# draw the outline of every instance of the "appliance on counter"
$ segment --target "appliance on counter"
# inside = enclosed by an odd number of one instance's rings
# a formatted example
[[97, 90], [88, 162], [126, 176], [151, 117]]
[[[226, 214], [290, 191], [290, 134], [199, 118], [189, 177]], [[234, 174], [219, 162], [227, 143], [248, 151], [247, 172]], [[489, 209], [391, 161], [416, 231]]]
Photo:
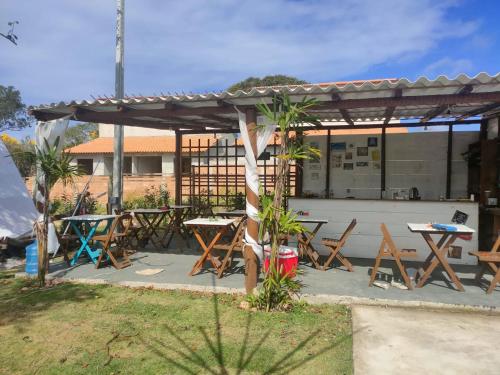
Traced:
[[419, 194], [419, 192], [417, 188], [415, 187], [411, 187], [409, 191], [409, 199], [412, 200], [420, 200], [421, 198]]

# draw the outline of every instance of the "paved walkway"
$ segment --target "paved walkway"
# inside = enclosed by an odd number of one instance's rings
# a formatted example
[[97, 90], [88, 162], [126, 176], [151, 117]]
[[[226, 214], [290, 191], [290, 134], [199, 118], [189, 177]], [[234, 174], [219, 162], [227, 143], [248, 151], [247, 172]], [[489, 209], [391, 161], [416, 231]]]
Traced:
[[500, 370], [500, 317], [480, 314], [378, 307], [354, 306], [353, 311], [353, 353], [355, 374], [427, 374], [498, 374]]
[[[354, 272], [350, 273], [341, 268], [319, 271], [304, 263], [300, 267], [305, 273], [301, 276], [305, 285], [303, 292], [310, 295], [318, 296], [317, 302], [338, 302], [339, 298], [349, 303], [354, 299], [359, 299], [364, 303], [382, 300], [384, 304], [447, 304], [462, 307], [477, 307], [500, 310], [500, 287], [490, 295], [486, 295], [485, 290], [476, 285], [474, 278], [475, 268], [463, 267], [457, 270], [467, 291], [463, 292], [455, 291], [441, 271], [434, 273], [432, 281], [423, 287], [412, 291], [402, 290], [392, 287], [386, 290], [375, 287], [367, 287], [373, 260], [353, 260]], [[186, 288], [210, 288], [214, 285], [218, 287], [242, 290], [244, 284], [243, 261], [235, 258], [235, 267], [221, 279], [217, 279], [209, 268], [194, 276], [187, 275], [201, 253], [195, 249], [182, 252], [171, 250], [167, 252], [138, 252], [132, 256], [132, 266], [118, 271], [110, 266], [97, 269], [84, 258], [74, 267], [69, 268], [64, 264], [51, 265], [51, 276], [95, 282], [107, 282], [125, 284], [155, 284], [159, 286]], [[149, 268], [162, 269], [160, 273], [150, 276], [139, 275], [135, 272]], [[392, 263], [385, 263], [380, 271], [393, 275]]]

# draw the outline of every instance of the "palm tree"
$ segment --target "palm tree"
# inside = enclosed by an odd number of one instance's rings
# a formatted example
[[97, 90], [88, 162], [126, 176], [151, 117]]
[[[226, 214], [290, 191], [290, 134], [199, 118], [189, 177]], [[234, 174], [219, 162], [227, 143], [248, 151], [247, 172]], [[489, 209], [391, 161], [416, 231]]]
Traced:
[[282, 276], [277, 266], [278, 252], [281, 238], [285, 235], [293, 235], [306, 230], [300, 223], [296, 222], [297, 215], [290, 211], [286, 211], [283, 207], [287, 177], [289, 173], [291, 164], [295, 161], [319, 156], [319, 150], [308, 145], [303, 145], [300, 138], [289, 133], [299, 134], [302, 130], [301, 126], [305, 124], [318, 125], [319, 121], [318, 117], [308, 113], [309, 109], [317, 104], [317, 100], [304, 97], [300, 102], [292, 103], [289, 96], [285, 94], [274, 96], [271, 108], [265, 103], [257, 104], [257, 110], [272, 122], [276, 124], [281, 141], [279, 151], [277, 155], [278, 165], [274, 192], [272, 196], [264, 196], [261, 201], [262, 208], [259, 214], [261, 220], [260, 235], [261, 239], [267, 231], [270, 238], [272, 251], [271, 250], [270, 266], [264, 280], [261, 300], [266, 310], [281, 307], [289, 302], [289, 295], [287, 291], [296, 292], [300, 287], [299, 283]]
[[50, 200], [50, 191], [57, 182], [61, 182], [65, 185], [73, 182], [74, 178], [83, 174], [83, 171], [76, 165], [72, 163], [73, 158], [67, 153], [63, 152], [59, 152], [59, 146], [60, 138], [57, 137], [52, 147], [45, 138], [43, 147], [37, 146], [34, 151], [28, 152], [28, 156], [40, 171], [44, 182], [44, 195], [43, 218], [43, 223], [36, 222], [38, 245], [38, 275], [40, 286], [45, 286], [45, 276], [48, 270], [48, 251], [47, 246]]

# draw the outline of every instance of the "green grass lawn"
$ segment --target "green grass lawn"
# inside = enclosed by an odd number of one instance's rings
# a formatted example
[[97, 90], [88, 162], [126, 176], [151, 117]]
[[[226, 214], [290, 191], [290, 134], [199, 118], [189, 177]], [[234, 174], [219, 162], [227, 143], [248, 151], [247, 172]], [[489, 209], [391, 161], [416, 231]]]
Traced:
[[343, 306], [301, 306], [288, 313], [247, 312], [238, 308], [241, 298], [227, 295], [212, 296], [194, 293], [157, 291], [146, 289], [131, 289], [101, 285], [59, 284], [39, 290], [33, 282], [13, 278], [11, 274], [0, 273], [0, 373], [5, 374], [158, 374], [224, 374], [249, 373], [352, 374], [352, 335], [350, 310]]

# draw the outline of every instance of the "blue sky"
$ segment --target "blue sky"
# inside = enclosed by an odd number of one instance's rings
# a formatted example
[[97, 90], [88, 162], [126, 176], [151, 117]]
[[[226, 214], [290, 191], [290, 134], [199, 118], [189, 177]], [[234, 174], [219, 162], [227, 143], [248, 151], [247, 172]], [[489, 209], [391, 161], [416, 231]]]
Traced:
[[[127, 94], [151, 94], [163, 92], [192, 92], [219, 91], [246, 77], [281, 73], [295, 76], [311, 82], [326, 82], [340, 80], [404, 77], [414, 79], [422, 75], [434, 78], [441, 74], [453, 77], [460, 73], [474, 75], [483, 71], [494, 75], [499, 71], [500, 49], [500, 29], [497, 25], [500, 12], [500, 2], [493, 0], [353, 0], [349, 1], [249, 0], [164, 0], [126, 0], [125, 90]], [[0, 84], [14, 86], [20, 90], [24, 100], [28, 105], [75, 99], [86, 99], [92, 96], [114, 95], [115, 0], [66, 1], [62, 0], [2, 0], [0, 4], [0, 32], [7, 32], [7, 21], [19, 20], [16, 30], [19, 40], [17, 48], [4, 39], [0, 40]], [[31, 134], [33, 130], [28, 130], [16, 136]]]

